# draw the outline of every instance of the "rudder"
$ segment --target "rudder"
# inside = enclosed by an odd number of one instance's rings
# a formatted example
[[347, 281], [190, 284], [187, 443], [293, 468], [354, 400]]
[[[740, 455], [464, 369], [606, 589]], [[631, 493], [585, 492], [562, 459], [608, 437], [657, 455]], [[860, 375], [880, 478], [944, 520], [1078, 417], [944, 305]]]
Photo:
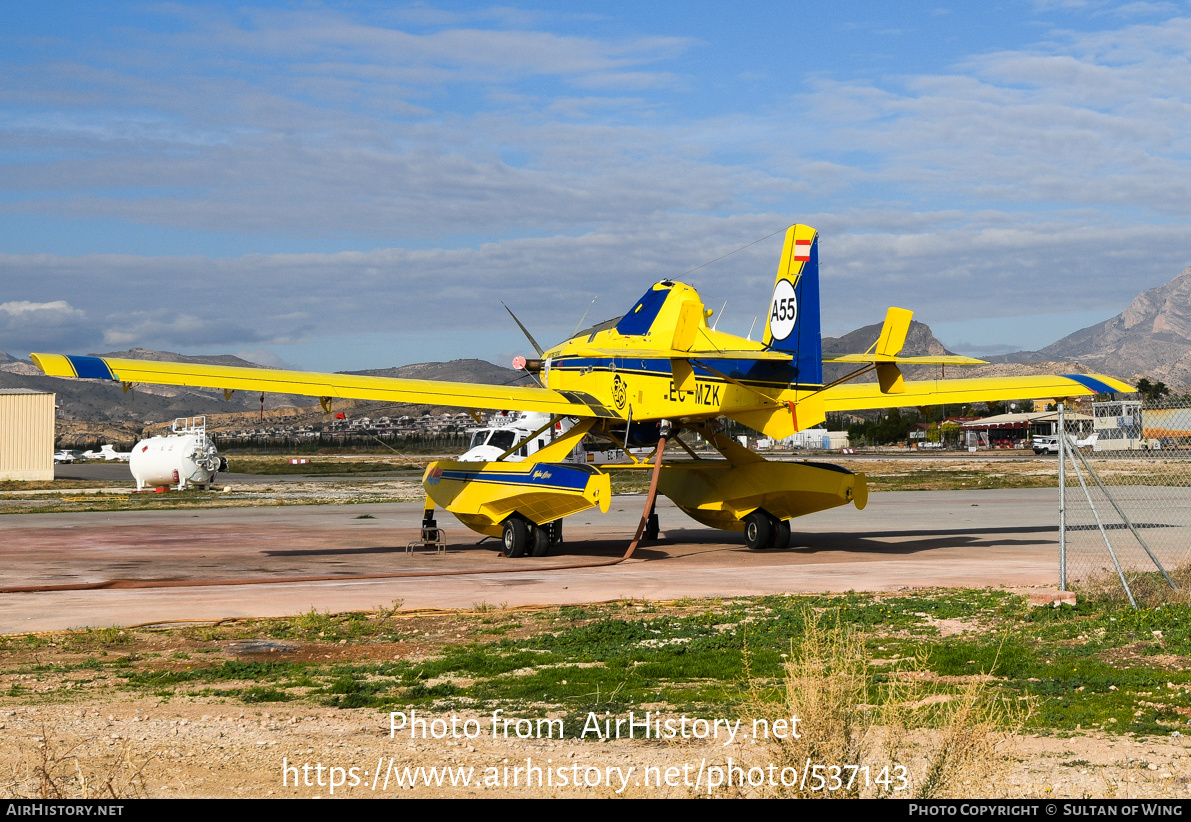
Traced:
[[806, 225], [793, 225], [787, 231], [773, 291], [763, 339], [764, 344], [774, 350], [790, 353], [794, 358], [795, 377], [791, 382], [803, 385], [822, 385], [822, 356], [819, 297], [818, 231]]

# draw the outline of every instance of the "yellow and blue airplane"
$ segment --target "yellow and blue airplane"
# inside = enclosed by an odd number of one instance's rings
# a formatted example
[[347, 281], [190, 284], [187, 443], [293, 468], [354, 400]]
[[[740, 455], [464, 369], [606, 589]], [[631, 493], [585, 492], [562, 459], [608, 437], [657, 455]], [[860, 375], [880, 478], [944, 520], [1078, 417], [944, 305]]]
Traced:
[[[775, 440], [822, 423], [828, 412], [997, 400], [1055, 398], [1135, 390], [1107, 375], [1069, 375], [906, 381], [899, 367], [906, 364], [970, 365], [982, 361], [960, 356], [900, 357], [913, 312], [890, 307], [878, 339], [867, 352], [828, 359], [857, 366], [847, 377], [824, 384], [820, 329], [818, 233], [810, 226], [794, 225], [786, 233], [762, 340], [754, 341], [716, 330], [706, 322], [712, 316], [692, 286], [668, 280], [652, 285], [625, 315], [581, 332], [519, 365], [539, 377], [541, 386], [493, 386], [408, 379], [36, 353], [31, 358], [47, 375], [119, 381], [127, 388], [140, 383], [271, 392], [318, 396], [327, 412], [336, 397], [547, 413], [552, 417], [535, 438], [569, 417], [575, 424], [524, 461], [509, 460], [517, 446], [490, 463], [439, 461], [429, 465], [423, 477], [429, 523], [437, 504], [479, 533], [502, 538], [506, 555], [544, 555], [560, 535], [562, 518], [597, 506], [606, 512], [611, 499], [609, 467], [569, 463], [566, 458], [585, 435], [594, 435], [626, 447], [657, 445], [652, 484], [691, 517], [713, 528], [744, 532], [749, 548], [786, 547], [791, 518], [849, 503], [863, 509], [868, 497], [865, 476], [831, 464], [770, 462], [717, 431], [716, 419], [728, 417]], [[683, 428], [698, 432], [724, 457], [702, 460], [676, 436]], [[666, 440], [676, 441], [693, 459], [666, 462], [663, 457]], [[855, 382], [858, 376], [874, 371], [876, 382]], [[656, 518], [651, 516], [646, 535], [656, 536]]]

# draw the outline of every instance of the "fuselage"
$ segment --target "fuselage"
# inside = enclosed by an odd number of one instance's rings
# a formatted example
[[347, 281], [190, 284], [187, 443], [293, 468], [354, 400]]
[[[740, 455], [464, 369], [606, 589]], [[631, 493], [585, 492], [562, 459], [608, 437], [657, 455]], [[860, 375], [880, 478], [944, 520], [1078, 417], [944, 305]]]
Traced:
[[[578, 334], [543, 353], [541, 372], [544, 386], [556, 390], [591, 395], [626, 419], [687, 419], [749, 410], [790, 400], [792, 389], [814, 390], [819, 383], [799, 383], [798, 368], [790, 358], [757, 359], [773, 352], [762, 343], [712, 329], [706, 322], [710, 315], [695, 289], [685, 284], [664, 282], [654, 286], [626, 315]], [[692, 379], [674, 373], [689, 363]]]

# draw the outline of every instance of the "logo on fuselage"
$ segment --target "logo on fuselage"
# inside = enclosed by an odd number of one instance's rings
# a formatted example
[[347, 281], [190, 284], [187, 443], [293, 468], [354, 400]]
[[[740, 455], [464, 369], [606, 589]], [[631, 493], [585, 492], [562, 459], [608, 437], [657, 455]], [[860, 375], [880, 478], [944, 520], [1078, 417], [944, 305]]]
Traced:
[[623, 409], [627, 401], [627, 384], [619, 375], [615, 375], [612, 385], [612, 396], [617, 409]]

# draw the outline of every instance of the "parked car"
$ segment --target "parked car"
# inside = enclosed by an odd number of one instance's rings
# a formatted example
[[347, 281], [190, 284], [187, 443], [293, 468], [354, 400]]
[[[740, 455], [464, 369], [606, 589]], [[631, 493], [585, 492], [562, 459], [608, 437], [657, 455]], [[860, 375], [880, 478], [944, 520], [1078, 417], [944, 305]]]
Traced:
[[1059, 451], [1058, 435], [1051, 435], [1049, 436], [1035, 436], [1032, 440], [1032, 447], [1036, 455], [1046, 454], [1053, 454], [1057, 455]]

